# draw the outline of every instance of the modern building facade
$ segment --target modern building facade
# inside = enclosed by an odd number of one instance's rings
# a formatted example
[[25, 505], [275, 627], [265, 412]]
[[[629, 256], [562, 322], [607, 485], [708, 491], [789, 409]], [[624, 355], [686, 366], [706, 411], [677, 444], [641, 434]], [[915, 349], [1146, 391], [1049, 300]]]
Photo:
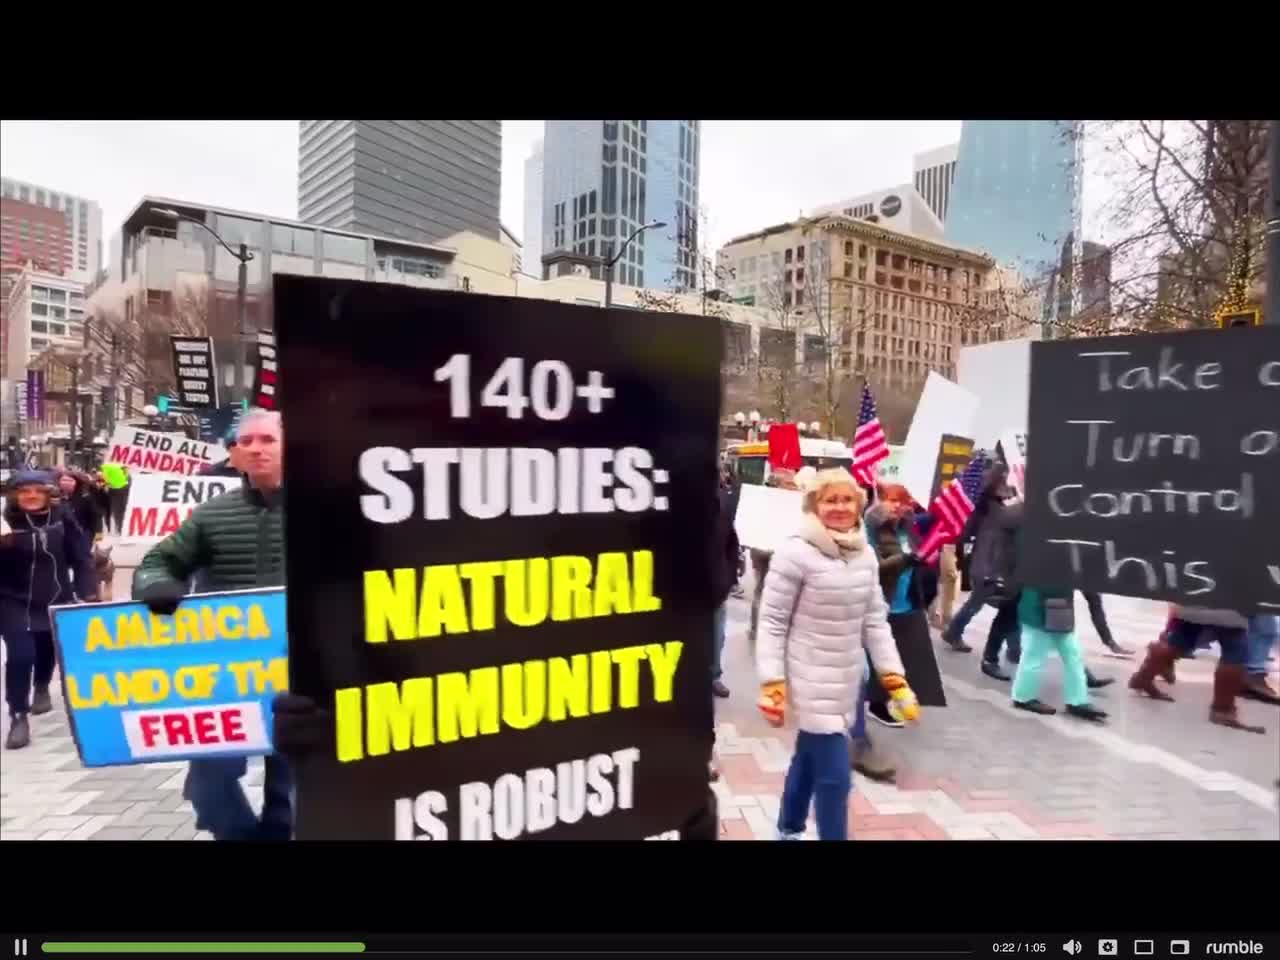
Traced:
[[945, 235], [947, 242], [982, 251], [1028, 275], [1041, 276], [1059, 264], [1064, 242], [1079, 243], [1082, 216], [1081, 185], [1083, 166], [1082, 124], [1078, 121], [1032, 120], [972, 120], [963, 122], [952, 193], [946, 214]]
[[915, 155], [913, 162], [913, 182], [869, 192], [815, 208], [809, 216], [841, 215], [880, 224], [893, 229], [927, 238], [942, 239], [944, 226], [955, 169], [957, 145], [953, 144]]
[[[51, 270], [83, 283], [91, 282], [102, 266], [102, 213], [99, 204], [84, 198], [6, 177], [0, 179], [0, 202], [4, 207], [3, 259], [12, 259], [20, 262], [33, 261], [42, 269]], [[46, 212], [37, 214], [34, 208], [39, 208]], [[57, 238], [52, 237], [56, 225]]]
[[542, 277], [543, 235], [543, 186], [544, 164], [544, 141], [540, 138], [534, 144], [529, 157], [525, 159], [524, 172], [523, 247], [522, 266], [530, 275]]
[[954, 181], [959, 144], [951, 144], [915, 155], [913, 162], [913, 183], [916, 191], [924, 200], [940, 223], [945, 223], [949, 206], [952, 186]]
[[29, 265], [12, 279], [5, 314], [6, 323], [7, 363], [3, 375], [13, 382], [24, 381], [29, 361], [49, 347], [75, 349], [82, 343], [85, 312], [85, 284], [61, 275], [41, 270]]
[[1101, 335], [1111, 331], [1111, 278], [1112, 254], [1109, 246], [1089, 241], [1076, 244], [1072, 236], [1062, 243], [1058, 267], [1044, 279], [1043, 324], [1041, 335], [1045, 340], [1080, 335]]
[[701, 147], [700, 120], [556, 120], [547, 121], [542, 153], [541, 259], [565, 252], [581, 256], [610, 258], [636, 230], [648, 223], [663, 222], [666, 226], [644, 231], [627, 248], [614, 269], [614, 282], [631, 286], [681, 290], [693, 289], [698, 283], [699, 184]]
[[300, 122], [298, 200], [299, 219], [310, 224], [412, 242], [429, 243], [465, 230], [498, 240], [500, 230], [501, 122], [497, 120], [304, 120]]
[[942, 239], [943, 224], [923, 196], [918, 193], [912, 184], [901, 184], [893, 187], [864, 194], [815, 209], [810, 216], [840, 215], [883, 225], [895, 230], [926, 238]]
[[[371, 236], [257, 214], [160, 197], [144, 197], [126, 218], [112, 246], [121, 250], [118, 264], [89, 290], [87, 351], [100, 357], [99, 367], [112, 375], [97, 386], [115, 388], [115, 417], [129, 416], [167, 387], [173, 373], [167, 337], [174, 332], [213, 336], [222, 390], [235, 384], [236, 335], [240, 325], [237, 303], [238, 261], [202, 227], [166, 214], [171, 210], [205, 224], [234, 248], [243, 241], [254, 257], [247, 265], [246, 330], [271, 329], [271, 276], [276, 273], [356, 279], [452, 290], [472, 289], [468, 268], [458, 261], [476, 262], [480, 256], [464, 256], [459, 245], [471, 233], [463, 231], [446, 243], [428, 244]], [[489, 272], [511, 271], [511, 251], [494, 236], [488, 242], [504, 259]]]
[[504, 225], [500, 225], [500, 243], [512, 252], [512, 274], [522, 272], [523, 250], [522, 242], [516, 234]]

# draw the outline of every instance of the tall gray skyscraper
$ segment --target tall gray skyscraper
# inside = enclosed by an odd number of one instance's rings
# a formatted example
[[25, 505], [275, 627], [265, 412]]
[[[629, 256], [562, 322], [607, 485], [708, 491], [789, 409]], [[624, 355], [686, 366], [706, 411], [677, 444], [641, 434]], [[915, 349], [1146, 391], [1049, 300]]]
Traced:
[[501, 120], [304, 120], [300, 122], [298, 189], [298, 217], [308, 223], [428, 243], [467, 229], [496, 240], [499, 236], [501, 152]]

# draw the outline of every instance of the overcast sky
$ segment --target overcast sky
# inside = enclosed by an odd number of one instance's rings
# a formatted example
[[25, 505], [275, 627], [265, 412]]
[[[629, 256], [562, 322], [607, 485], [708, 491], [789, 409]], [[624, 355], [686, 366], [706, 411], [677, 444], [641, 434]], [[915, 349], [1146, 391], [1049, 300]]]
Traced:
[[[0, 126], [0, 171], [7, 176], [99, 202], [109, 237], [144, 193], [287, 218], [296, 218], [298, 121], [1, 121]], [[912, 154], [959, 140], [960, 121], [708, 121], [703, 121], [702, 196], [713, 246], [742, 233], [789, 220], [819, 204], [838, 201], [860, 193], [910, 182]], [[503, 121], [501, 221], [518, 236], [523, 236], [524, 161], [542, 131], [543, 121]], [[1090, 188], [1086, 180], [1086, 236], [1090, 236]]]

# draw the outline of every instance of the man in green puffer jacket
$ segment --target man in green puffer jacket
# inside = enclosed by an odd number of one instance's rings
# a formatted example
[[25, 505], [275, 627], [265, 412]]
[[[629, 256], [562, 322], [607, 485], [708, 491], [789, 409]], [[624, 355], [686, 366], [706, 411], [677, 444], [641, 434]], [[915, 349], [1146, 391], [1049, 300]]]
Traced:
[[[241, 420], [237, 436], [238, 461], [247, 483], [198, 506], [176, 532], [149, 550], [133, 578], [133, 599], [145, 603], [154, 614], [171, 615], [187, 595], [189, 582], [197, 578], [202, 593], [284, 586], [284, 547], [282, 426], [278, 412], [252, 409]], [[264, 803], [261, 818], [253, 813], [239, 781], [248, 768], [246, 757], [217, 757], [190, 761], [184, 794], [197, 813], [197, 828], [210, 831], [216, 840], [288, 840], [292, 833], [292, 775], [283, 755], [265, 757]]]

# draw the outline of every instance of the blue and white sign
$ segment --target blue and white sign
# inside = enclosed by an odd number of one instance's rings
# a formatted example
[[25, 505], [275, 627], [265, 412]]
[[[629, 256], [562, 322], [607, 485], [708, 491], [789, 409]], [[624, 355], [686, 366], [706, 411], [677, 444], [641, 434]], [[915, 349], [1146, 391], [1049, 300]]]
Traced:
[[59, 649], [64, 696], [82, 763], [90, 767], [223, 756], [257, 755], [271, 753], [271, 699], [288, 687], [285, 589], [195, 595], [185, 598], [173, 616], [155, 616], [142, 604], [131, 602], [51, 607], [55, 638]]

